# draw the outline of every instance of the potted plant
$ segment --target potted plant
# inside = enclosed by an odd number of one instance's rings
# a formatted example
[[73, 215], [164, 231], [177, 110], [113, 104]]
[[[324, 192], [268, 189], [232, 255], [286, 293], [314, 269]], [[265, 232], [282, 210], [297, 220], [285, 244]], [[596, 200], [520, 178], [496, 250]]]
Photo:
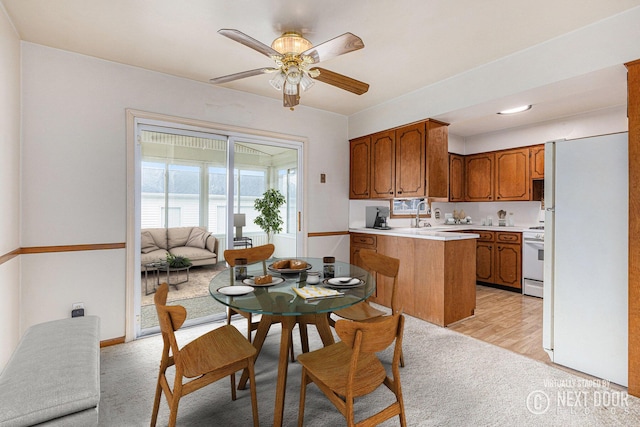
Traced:
[[278, 233], [282, 231], [282, 226], [284, 222], [280, 215], [280, 208], [285, 202], [285, 197], [276, 189], [269, 189], [263, 193], [263, 197], [255, 200], [254, 207], [260, 214], [255, 218], [254, 223], [258, 225], [267, 235], [269, 243], [271, 241], [274, 233]]
[[166, 261], [169, 267], [172, 268], [180, 268], [189, 267], [193, 264], [191, 262], [188, 258], [181, 256], [176, 256], [171, 254], [167, 254]]

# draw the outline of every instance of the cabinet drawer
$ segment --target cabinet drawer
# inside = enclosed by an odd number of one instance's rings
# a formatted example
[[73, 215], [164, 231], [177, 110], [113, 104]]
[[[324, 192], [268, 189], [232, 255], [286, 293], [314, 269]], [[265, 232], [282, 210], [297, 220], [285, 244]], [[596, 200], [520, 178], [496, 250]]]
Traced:
[[351, 234], [351, 245], [355, 245], [363, 247], [369, 247], [375, 249], [376, 247], [376, 235], [360, 234]]
[[496, 232], [496, 240], [497, 242], [508, 243], [515, 243], [513, 244], [521, 243], [522, 239], [522, 234], [520, 233], [508, 232]]
[[481, 235], [480, 236], [477, 241], [489, 242], [493, 242], [494, 240], [494, 232], [490, 231], [487, 231], [475, 230], [471, 232]]

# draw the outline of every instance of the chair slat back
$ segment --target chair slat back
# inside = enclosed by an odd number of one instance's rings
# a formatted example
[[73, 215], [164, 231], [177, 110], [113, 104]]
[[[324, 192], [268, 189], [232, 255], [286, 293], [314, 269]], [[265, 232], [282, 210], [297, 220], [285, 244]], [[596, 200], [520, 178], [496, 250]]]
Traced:
[[264, 261], [271, 257], [275, 250], [275, 246], [272, 244], [268, 244], [250, 248], [240, 249], [229, 249], [224, 251], [223, 255], [226, 261], [231, 267], [235, 267], [235, 260], [241, 258], [245, 258], [249, 264], [254, 263], [259, 261], [263, 261], [263, 265], [264, 274], [267, 274], [266, 265]]
[[369, 250], [362, 249], [359, 254], [361, 259], [365, 265], [369, 269], [389, 278], [393, 278], [393, 282], [391, 300], [391, 308], [394, 314], [400, 312], [402, 308], [397, 297], [398, 277], [400, 263], [399, 259], [394, 258]]
[[166, 303], [169, 287], [167, 283], [162, 283], [157, 289], [154, 299], [160, 327], [165, 344], [170, 346], [173, 354], [176, 355], [179, 353], [179, 349], [174, 332], [180, 328], [186, 319], [187, 315], [186, 309], [182, 306], [178, 305], [167, 306]]
[[401, 333], [399, 326], [401, 316], [400, 312], [395, 314], [378, 318], [373, 321], [363, 322], [340, 320], [336, 322], [335, 329], [342, 342], [354, 348], [356, 334], [359, 330], [362, 336], [360, 351], [366, 353], [375, 353], [383, 350], [390, 346], [393, 342]]

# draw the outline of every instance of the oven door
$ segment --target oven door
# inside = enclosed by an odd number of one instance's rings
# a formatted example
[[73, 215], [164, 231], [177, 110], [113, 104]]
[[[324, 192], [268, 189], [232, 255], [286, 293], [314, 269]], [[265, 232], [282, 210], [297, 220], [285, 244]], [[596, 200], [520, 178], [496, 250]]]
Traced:
[[524, 239], [523, 256], [523, 278], [542, 282], [544, 279], [544, 241], [538, 240], [532, 240]]

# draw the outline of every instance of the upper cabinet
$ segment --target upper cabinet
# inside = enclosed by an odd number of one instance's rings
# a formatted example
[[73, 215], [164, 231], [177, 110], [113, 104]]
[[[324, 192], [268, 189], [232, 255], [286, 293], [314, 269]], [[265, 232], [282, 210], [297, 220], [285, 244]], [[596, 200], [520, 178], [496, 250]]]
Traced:
[[388, 131], [375, 134], [371, 136], [371, 164], [370, 168], [371, 172], [370, 178], [371, 186], [371, 194], [370, 198], [378, 199], [379, 198], [393, 198], [395, 193], [396, 150], [395, 137], [395, 131]]
[[425, 126], [424, 122], [399, 128], [395, 131], [396, 145], [395, 195], [398, 197], [414, 197], [425, 196], [425, 163], [426, 159]]
[[538, 145], [530, 147], [530, 175], [531, 179], [544, 179], [544, 145]]
[[465, 160], [464, 156], [453, 153], [449, 155], [449, 201], [454, 202], [461, 202], [465, 201]]
[[506, 150], [495, 153], [495, 201], [527, 201], [530, 199], [529, 182], [529, 148]]
[[351, 140], [350, 179], [350, 199], [370, 198], [375, 199], [385, 199], [409, 197], [447, 198], [449, 184], [448, 139], [447, 124], [431, 120], [421, 122]]
[[465, 157], [465, 200], [471, 202], [490, 201], [494, 201], [494, 165], [495, 157], [494, 153], [481, 153]]
[[350, 184], [349, 195], [350, 199], [365, 199], [370, 198], [370, 171], [371, 145], [371, 138], [367, 136], [355, 139], [350, 141]]
[[520, 201], [541, 200], [542, 196], [544, 173], [544, 145], [481, 153], [465, 156], [451, 153], [449, 156], [449, 201], [453, 202], [512, 201]]

